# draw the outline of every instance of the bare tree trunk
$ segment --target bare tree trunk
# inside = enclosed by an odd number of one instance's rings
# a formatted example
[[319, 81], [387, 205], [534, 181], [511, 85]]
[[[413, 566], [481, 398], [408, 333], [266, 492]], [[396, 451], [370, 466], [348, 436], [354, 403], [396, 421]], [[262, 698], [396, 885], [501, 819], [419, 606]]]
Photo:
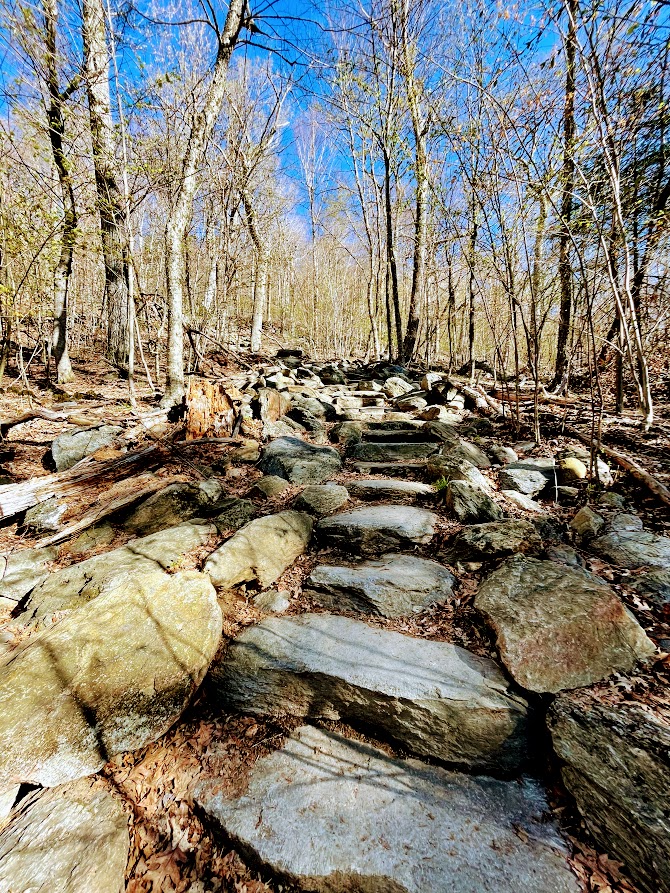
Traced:
[[386, 146], [383, 147], [384, 175], [385, 218], [387, 259], [387, 306], [389, 310], [389, 360], [393, 357], [393, 346], [391, 342], [390, 319], [390, 311], [392, 308], [395, 324], [395, 336], [398, 359], [402, 351], [402, 326], [400, 310], [398, 275], [396, 257], [391, 195], [391, 164], [388, 150]]
[[56, 363], [57, 381], [62, 384], [74, 379], [68, 351], [68, 292], [72, 268], [73, 251], [76, 237], [77, 216], [74, 191], [70, 173], [70, 165], [64, 151], [63, 142], [65, 127], [63, 105], [78, 85], [80, 79], [76, 78], [62, 93], [59, 86], [57, 51], [57, 17], [58, 13], [56, 0], [43, 0], [46, 50], [46, 69], [49, 98], [48, 117], [49, 137], [60, 188], [63, 207], [60, 253], [54, 273], [54, 324], [52, 336], [52, 348]]
[[245, 192], [243, 196], [243, 202], [245, 210], [247, 226], [256, 251], [256, 268], [254, 282], [254, 290], [250, 346], [251, 353], [259, 353], [261, 349], [263, 320], [267, 297], [268, 265], [268, 252], [266, 244], [261, 237], [256, 224], [256, 217], [249, 194]]
[[184, 238], [192, 216], [193, 202], [197, 185], [197, 169], [208, 139], [220, 113], [225, 94], [227, 72], [230, 59], [244, 21], [245, 0], [231, 0], [223, 29], [219, 37], [218, 49], [211, 82], [203, 108], [194, 116], [183, 161], [181, 174], [166, 226], [166, 269], [168, 309], [167, 380], [163, 404], [169, 406], [181, 402], [185, 396], [183, 358], [184, 335], [183, 330], [184, 316], [183, 312], [185, 267], [183, 248]]
[[82, 28], [85, 70], [86, 74], [90, 124], [105, 274], [105, 285], [108, 320], [107, 325], [107, 352], [109, 360], [124, 371], [128, 365], [129, 327], [129, 278], [131, 274], [129, 260], [129, 235], [127, 231], [123, 194], [118, 181], [109, 81], [109, 57], [103, 0], [82, 0]]
[[475, 267], [476, 245], [478, 230], [475, 199], [473, 193], [471, 209], [472, 214], [470, 239], [468, 257], [469, 270], [468, 285], [468, 362], [471, 380], [474, 380], [475, 370], [474, 344], [475, 340]]
[[570, 333], [572, 309], [572, 271], [569, 254], [570, 244], [570, 225], [573, 207], [573, 195], [575, 187], [575, 168], [574, 155], [575, 127], [574, 104], [575, 99], [576, 17], [578, 0], [566, 0], [568, 7], [568, 26], [565, 51], [566, 63], [565, 101], [563, 119], [563, 160], [561, 202], [561, 229], [559, 241], [559, 256], [558, 267], [560, 286], [560, 303], [555, 371], [552, 387], [567, 388], [567, 375], [568, 367], [567, 350]]

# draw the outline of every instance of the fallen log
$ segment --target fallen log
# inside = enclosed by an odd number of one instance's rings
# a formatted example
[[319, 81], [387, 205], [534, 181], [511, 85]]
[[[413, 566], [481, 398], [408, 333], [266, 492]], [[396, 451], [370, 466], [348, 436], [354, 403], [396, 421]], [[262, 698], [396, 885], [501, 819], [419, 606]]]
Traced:
[[162, 444], [156, 443], [138, 450], [129, 452], [119, 457], [101, 461], [91, 457], [87, 457], [68, 470], [12, 484], [0, 486], [0, 519], [8, 519], [50, 498], [55, 497], [66, 499], [68, 495], [78, 492], [86, 485], [109, 485], [116, 481], [157, 466], [165, 460], [167, 452]]
[[89, 427], [100, 425], [104, 420], [96, 417], [86, 416], [78, 409], [66, 412], [50, 410], [44, 407], [38, 406], [26, 411], [15, 418], [2, 421], [0, 421], [0, 436], [5, 437], [12, 428], [36, 419], [43, 419], [49, 421], [63, 421], [84, 427]]
[[[109, 492], [105, 493], [106, 500], [74, 522], [64, 527], [59, 531], [38, 541], [35, 545], [36, 548], [46, 547], [58, 544], [80, 533], [102, 520], [139, 500], [147, 497], [171, 484], [188, 480], [184, 475], [177, 475], [166, 478], [156, 478], [151, 475], [140, 475], [129, 480], [121, 493], [114, 492], [111, 496]], [[69, 512], [76, 510], [78, 506], [74, 504], [68, 507]]]
[[[670, 490], [629, 456], [611, 448], [594, 439], [589, 435], [570, 425], [566, 424], [562, 420], [550, 413], [544, 413], [550, 415], [555, 423], [561, 425], [564, 431], [589, 447], [595, 454], [600, 453], [610, 459], [634, 478], [665, 504], [670, 506]], [[477, 408], [483, 407], [482, 411], [487, 415], [494, 413], [500, 417], [505, 417], [502, 405], [489, 395], [481, 387], [473, 388], [451, 379], [450, 384], [474, 401]], [[525, 424], [532, 425], [532, 420], [520, 413], [520, 418]]]

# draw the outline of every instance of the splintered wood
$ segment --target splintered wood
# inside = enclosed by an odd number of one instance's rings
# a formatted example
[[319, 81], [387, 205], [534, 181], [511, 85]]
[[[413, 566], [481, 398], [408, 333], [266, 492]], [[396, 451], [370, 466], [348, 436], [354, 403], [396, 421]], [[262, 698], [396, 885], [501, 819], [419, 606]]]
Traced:
[[208, 437], [222, 437], [232, 435], [235, 419], [235, 412], [233, 401], [227, 392], [229, 388], [222, 381], [212, 381], [191, 376], [188, 388], [187, 401], [186, 440], [192, 440]]

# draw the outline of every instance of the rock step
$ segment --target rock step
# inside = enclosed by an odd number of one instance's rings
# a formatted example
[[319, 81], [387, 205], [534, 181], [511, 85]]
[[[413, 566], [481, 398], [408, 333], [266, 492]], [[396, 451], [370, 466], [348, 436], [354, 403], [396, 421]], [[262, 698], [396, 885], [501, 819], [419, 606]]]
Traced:
[[389, 737], [411, 752], [470, 769], [505, 774], [516, 772], [528, 756], [528, 704], [514, 692], [497, 664], [449, 643], [411, 638], [395, 632], [372, 628], [361, 621], [329, 614], [305, 614], [298, 617], [271, 617], [242, 633], [212, 670], [213, 689], [224, 707], [258, 715], [339, 718]]
[[387, 461], [352, 461], [351, 464], [356, 471], [362, 474], [386, 474], [391, 476], [411, 470], [415, 470], [419, 472], [423, 471], [426, 467], [428, 463], [428, 459], [420, 459], [418, 460], [409, 460], [393, 462]]
[[363, 461], [393, 461], [411, 459], [424, 459], [438, 452], [441, 448], [441, 444], [437, 442], [430, 442], [417, 441], [413, 442], [362, 442], [352, 445], [348, 451], [351, 459]]
[[425, 509], [404, 505], [384, 504], [360, 507], [325, 518], [317, 526], [317, 535], [321, 543], [339, 548], [345, 551], [373, 555], [391, 549], [429, 543], [432, 538], [438, 518], [435, 514]]
[[348, 490], [351, 495], [361, 499], [386, 499], [404, 501], [410, 501], [435, 496], [436, 490], [428, 484], [395, 479], [388, 480], [366, 479], [348, 482]]
[[301, 890], [334, 893], [427, 893], [578, 893], [579, 886], [567, 863], [567, 850], [554, 825], [546, 821], [547, 801], [537, 781], [506, 782], [484, 777], [475, 778], [410, 761], [393, 759], [377, 748], [307, 726], [297, 729], [280, 750], [257, 761], [247, 789], [241, 798], [226, 798], [216, 777], [197, 785], [194, 802], [245, 852], [252, 851], [263, 866]]
[[437, 434], [427, 431], [422, 428], [413, 428], [400, 428], [389, 430], [364, 430], [361, 435], [364, 442], [382, 443], [389, 442], [393, 443], [402, 442], [442, 442], [442, 440]]
[[388, 554], [379, 560], [361, 562], [353, 566], [320, 565], [315, 568], [303, 585], [303, 592], [311, 597], [319, 604], [333, 611], [344, 610], [393, 617], [406, 615], [423, 609], [432, 604], [445, 602], [452, 597], [455, 579], [449, 570], [436, 562], [410, 555]]

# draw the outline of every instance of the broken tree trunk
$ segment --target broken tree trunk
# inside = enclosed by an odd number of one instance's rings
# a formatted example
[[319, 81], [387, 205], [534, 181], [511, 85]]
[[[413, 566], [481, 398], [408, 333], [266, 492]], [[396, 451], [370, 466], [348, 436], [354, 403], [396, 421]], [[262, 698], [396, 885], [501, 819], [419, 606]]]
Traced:
[[186, 440], [190, 441], [203, 438], [219, 438], [231, 435], [233, 431], [236, 415], [233, 400], [229, 394], [230, 386], [222, 381], [214, 381], [193, 376], [189, 380], [187, 396]]

